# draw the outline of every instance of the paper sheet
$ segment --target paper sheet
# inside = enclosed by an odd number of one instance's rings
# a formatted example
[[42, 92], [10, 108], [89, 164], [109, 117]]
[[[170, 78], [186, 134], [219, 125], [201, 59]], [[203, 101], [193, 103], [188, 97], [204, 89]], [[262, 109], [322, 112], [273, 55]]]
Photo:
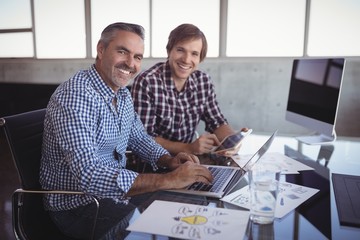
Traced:
[[[279, 188], [279, 194], [277, 199], [277, 203], [275, 213], [275, 218], [281, 218], [283, 217], [302, 203], [304, 202], [319, 191], [318, 189], [311, 188], [291, 183], [281, 182]], [[249, 186], [246, 186], [241, 189], [234, 192], [222, 198], [221, 200], [250, 210], [250, 199]]]
[[[264, 154], [260, 161], [264, 162], [267, 161], [271, 162], [275, 162], [281, 166], [282, 170], [282, 174], [298, 174], [300, 170], [301, 171], [308, 170], [312, 170], [314, 169], [300, 162], [286, 156], [286, 155], [276, 152], [269, 152]], [[243, 167], [252, 156], [251, 154], [246, 154], [248, 155], [238, 155], [232, 156], [232, 159], [241, 167]]]
[[249, 211], [245, 211], [212, 207], [199, 205], [172, 202], [156, 200], [127, 228], [127, 230], [154, 234], [185, 239], [202, 239], [213, 240], [224, 239], [229, 240], [242, 239], [245, 234], [247, 224], [249, 217]]

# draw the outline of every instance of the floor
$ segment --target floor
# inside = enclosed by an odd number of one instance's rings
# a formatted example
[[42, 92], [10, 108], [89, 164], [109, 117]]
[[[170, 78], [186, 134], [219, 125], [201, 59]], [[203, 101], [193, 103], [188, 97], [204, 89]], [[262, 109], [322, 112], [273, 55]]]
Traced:
[[19, 181], [17, 173], [14, 165], [12, 161], [8, 146], [3, 132], [1, 128], [0, 131], [0, 187], [0, 205], [1, 203], [0, 212], [0, 239], [11, 240], [15, 239], [12, 228], [11, 200], [11, 196], [14, 190], [19, 187]]

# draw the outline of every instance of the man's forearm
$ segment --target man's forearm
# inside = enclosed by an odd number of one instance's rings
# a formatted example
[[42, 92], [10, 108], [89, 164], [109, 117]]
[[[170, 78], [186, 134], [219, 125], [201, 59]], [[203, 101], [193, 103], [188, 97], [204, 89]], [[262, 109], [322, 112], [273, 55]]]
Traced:
[[179, 153], [180, 152], [184, 152], [191, 153], [191, 151], [189, 148], [189, 144], [185, 143], [172, 141], [165, 139], [161, 137], [156, 137], [155, 140], [158, 143], [167, 150], [173, 155], [175, 155]]
[[150, 174], [139, 174], [136, 178], [130, 190], [128, 191], [127, 196], [131, 197], [132, 196], [144, 193], [157, 191], [160, 190], [164, 190], [173, 188], [172, 183], [166, 175], [170, 173], [162, 174], [154, 174], [148, 173]]
[[223, 125], [222, 125], [215, 130], [214, 133], [216, 135], [219, 140], [220, 141], [221, 141], [226, 137], [236, 132], [229, 126], [231, 125], [225, 124]]

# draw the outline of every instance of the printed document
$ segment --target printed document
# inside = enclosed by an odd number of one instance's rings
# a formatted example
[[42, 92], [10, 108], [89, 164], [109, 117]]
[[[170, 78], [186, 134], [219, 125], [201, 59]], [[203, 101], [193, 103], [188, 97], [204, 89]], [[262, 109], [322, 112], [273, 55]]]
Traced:
[[[280, 166], [282, 170], [281, 174], [298, 174], [300, 170], [301, 171], [309, 170], [313, 170], [313, 168], [306, 165], [287, 156], [283, 154], [276, 152], [269, 152], [264, 154], [260, 161], [265, 162], [272, 162], [276, 163]], [[248, 154], [244, 155], [236, 155], [232, 156], [232, 159], [241, 167], [243, 167], [252, 156], [251, 154]]]
[[[277, 203], [275, 211], [275, 218], [281, 218], [283, 217], [318, 192], [320, 190], [316, 189], [298, 185], [293, 183], [280, 182], [279, 189], [279, 194], [277, 199]], [[221, 200], [250, 210], [250, 196], [249, 187], [248, 185], [222, 198]]]
[[178, 238], [185, 239], [194, 239], [219, 240], [217, 239], [236, 240], [241, 239], [245, 235], [247, 223], [249, 219], [249, 211], [219, 208], [192, 204], [156, 200], [126, 229], [130, 231], [141, 232]]

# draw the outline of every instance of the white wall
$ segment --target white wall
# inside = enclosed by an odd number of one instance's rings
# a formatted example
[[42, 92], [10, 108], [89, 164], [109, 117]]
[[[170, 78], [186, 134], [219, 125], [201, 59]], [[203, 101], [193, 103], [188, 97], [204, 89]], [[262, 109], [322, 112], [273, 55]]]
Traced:
[[[281, 134], [297, 135], [311, 132], [285, 120], [285, 112], [292, 65], [292, 58], [234, 58], [220, 59], [208, 58], [201, 64], [200, 68], [206, 71], [211, 75], [216, 87], [219, 102], [224, 114], [234, 128], [251, 127], [256, 132], [272, 132], [277, 128]], [[39, 83], [61, 83], [74, 74], [77, 70], [87, 68], [94, 60], [14, 60], [8, 60], [0, 59], [0, 82]], [[339, 136], [360, 136], [360, 59], [347, 59], [346, 67], [338, 115], [336, 130]], [[144, 59], [143, 68], [147, 68], [156, 62], [165, 59]]]

